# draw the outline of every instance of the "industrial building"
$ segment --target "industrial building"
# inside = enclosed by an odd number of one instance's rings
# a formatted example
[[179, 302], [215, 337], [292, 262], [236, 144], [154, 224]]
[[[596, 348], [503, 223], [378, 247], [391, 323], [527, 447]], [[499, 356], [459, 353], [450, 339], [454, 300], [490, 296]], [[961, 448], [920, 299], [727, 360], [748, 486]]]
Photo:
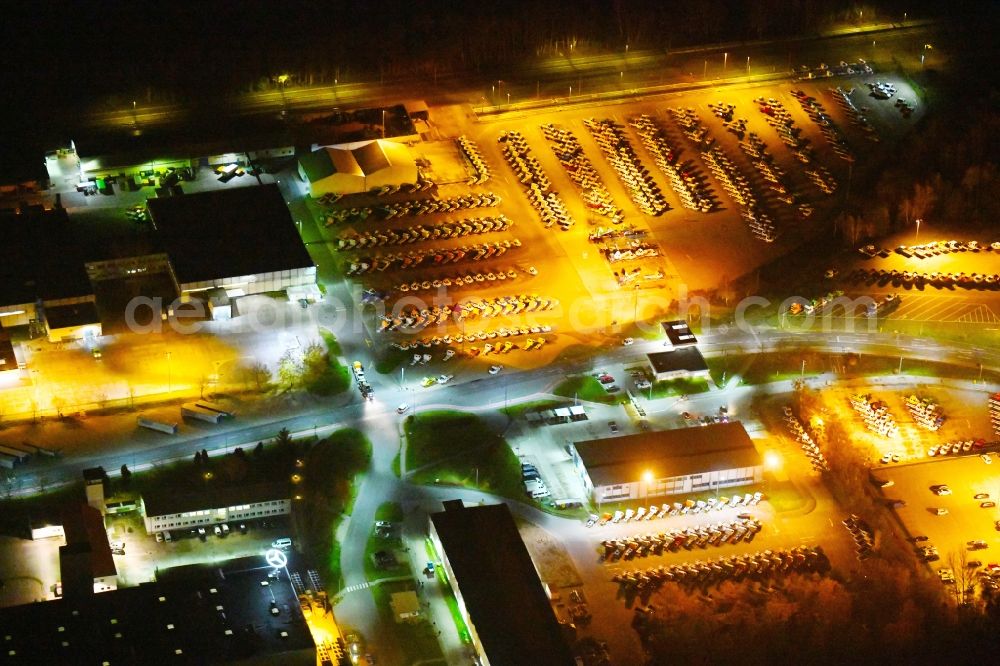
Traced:
[[485, 666], [520, 666], [524, 664], [545, 664], [549, 666], [570, 666], [575, 663], [536, 569], [518, 531], [507, 504], [465, 507], [459, 499], [444, 503], [445, 511], [429, 515], [429, 536], [441, 558], [441, 564], [452, 587], [481, 663]]
[[62, 526], [66, 544], [59, 547], [59, 562], [63, 596], [70, 599], [87, 598], [95, 593], [108, 592], [118, 588], [117, 570], [101, 512], [88, 504], [78, 503], [69, 505], [63, 511]]
[[226, 318], [233, 315], [229, 297], [294, 289], [299, 297], [315, 300], [319, 296], [315, 268], [276, 184], [152, 199], [148, 203], [153, 231], [117, 242], [92, 238], [92, 227], [77, 223], [61, 208], [46, 210], [38, 206], [0, 213], [0, 230], [5, 238], [0, 245], [0, 322], [5, 328], [27, 327], [29, 338], [45, 334], [50, 342], [91, 339], [104, 334], [103, 314], [113, 318], [124, 311], [126, 301], [137, 293], [164, 298], [167, 304], [180, 294], [182, 300], [196, 294], [206, 298], [212, 318]]
[[706, 361], [699, 350], [693, 346], [688, 346], [666, 351], [647, 354], [647, 359], [655, 381], [665, 381], [684, 378], [710, 378], [710, 373]]
[[180, 295], [223, 287], [231, 296], [279, 291], [292, 287], [316, 284], [316, 268], [305, 247], [276, 184], [254, 187], [245, 187], [148, 200], [148, 208], [152, 223], [165, 252], [168, 256]]
[[106, 592], [0, 609], [0, 624], [3, 628], [3, 655], [10, 663], [33, 664], [215, 664], [316, 666], [318, 652], [286, 570], [278, 570], [276, 578], [268, 578], [273, 570], [258, 556], [203, 566], [196, 565], [158, 572], [157, 582]]
[[321, 147], [299, 159], [298, 172], [303, 182], [307, 184], [312, 197], [319, 197], [328, 194], [348, 194], [365, 192], [385, 186], [394, 186], [417, 183], [418, 174], [415, 160], [406, 146], [392, 141], [377, 140], [361, 143]]
[[599, 502], [640, 499], [667, 495], [717, 491], [761, 482], [763, 477], [763, 460], [740, 422], [731, 422], [655, 432], [649, 432], [574, 443], [571, 447], [571, 456], [576, 470], [594, 501]]
[[182, 529], [187, 530], [201, 526], [207, 526], [236, 521], [255, 520], [281, 515], [288, 515], [291, 511], [291, 496], [286, 484], [257, 484], [253, 485], [208, 489], [203, 492], [183, 494], [168, 490], [142, 494], [140, 508], [148, 535], [165, 530]]

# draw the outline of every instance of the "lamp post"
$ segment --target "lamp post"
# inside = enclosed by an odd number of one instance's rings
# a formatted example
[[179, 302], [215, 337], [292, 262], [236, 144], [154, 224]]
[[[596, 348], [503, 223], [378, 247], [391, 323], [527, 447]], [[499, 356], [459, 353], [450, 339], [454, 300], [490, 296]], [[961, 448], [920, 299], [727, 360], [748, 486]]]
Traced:
[[724, 61], [723, 72], [725, 72], [727, 64], [728, 56], [728, 52], [725, 52], [724, 55]]
[[747, 59], [747, 74], [749, 77], [750, 73], [750, 56], [748, 56]]
[[920, 225], [922, 221], [920, 218], [919, 218], [915, 220], [916, 226], [914, 245], [915, 245], [919, 244], [917, 243], [919, 236]]

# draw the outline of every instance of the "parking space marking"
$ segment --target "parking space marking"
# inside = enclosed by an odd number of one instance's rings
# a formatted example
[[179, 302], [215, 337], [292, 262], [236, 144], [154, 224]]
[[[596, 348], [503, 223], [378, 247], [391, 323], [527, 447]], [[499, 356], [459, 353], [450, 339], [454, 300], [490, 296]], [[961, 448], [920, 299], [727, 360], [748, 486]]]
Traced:
[[932, 321], [947, 322], [978, 323], [1000, 323], [1000, 318], [985, 304], [958, 297], [916, 294], [904, 295], [898, 309], [888, 316], [888, 320]]

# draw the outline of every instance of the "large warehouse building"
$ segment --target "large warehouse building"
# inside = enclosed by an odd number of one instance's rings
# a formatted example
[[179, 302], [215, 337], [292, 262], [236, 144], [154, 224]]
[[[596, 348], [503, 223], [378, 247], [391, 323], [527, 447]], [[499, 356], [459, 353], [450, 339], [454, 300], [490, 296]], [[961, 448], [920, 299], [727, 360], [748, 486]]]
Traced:
[[525, 664], [544, 664], [548, 666], [571, 666], [575, 662], [543, 587], [537, 571], [506, 504], [464, 507], [460, 499], [445, 503], [445, 511], [429, 516], [429, 536], [442, 560], [442, 566], [452, 587], [481, 663], [485, 666], [521, 666]]
[[329, 194], [348, 194], [365, 192], [382, 187], [417, 183], [418, 174], [415, 161], [407, 147], [394, 141], [377, 140], [364, 143], [322, 147], [300, 158], [298, 168], [299, 176], [308, 186], [313, 198]]
[[763, 477], [763, 460], [740, 422], [733, 422], [638, 434], [573, 443], [570, 452], [575, 466], [594, 502], [603, 502], [712, 491], [760, 483]]
[[153, 199], [148, 202], [150, 217], [165, 252], [169, 258], [180, 294], [223, 288], [232, 296], [278, 291], [291, 287], [316, 284], [316, 268], [303, 243], [277, 185], [264, 185]]
[[213, 664], [315, 666], [318, 662], [317, 649], [293, 587], [284, 570], [276, 581], [267, 577], [272, 568], [259, 556], [157, 571], [157, 581], [86, 596], [67, 596], [60, 599], [0, 609], [5, 664]]

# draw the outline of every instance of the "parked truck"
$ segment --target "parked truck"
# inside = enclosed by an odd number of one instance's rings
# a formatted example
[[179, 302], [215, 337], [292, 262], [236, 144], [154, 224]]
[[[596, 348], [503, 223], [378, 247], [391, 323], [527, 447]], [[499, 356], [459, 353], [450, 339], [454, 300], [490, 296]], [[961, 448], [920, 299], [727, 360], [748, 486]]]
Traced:
[[137, 417], [137, 424], [142, 427], [168, 434], [176, 434], [178, 429], [178, 423], [171, 423], [146, 417]]
[[222, 413], [205, 408], [195, 403], [186, 403], [181, 406], [181, 411], [182, 417], [186, 418], [195, 419], [215, 424], [219, 423], [224, 417]]

